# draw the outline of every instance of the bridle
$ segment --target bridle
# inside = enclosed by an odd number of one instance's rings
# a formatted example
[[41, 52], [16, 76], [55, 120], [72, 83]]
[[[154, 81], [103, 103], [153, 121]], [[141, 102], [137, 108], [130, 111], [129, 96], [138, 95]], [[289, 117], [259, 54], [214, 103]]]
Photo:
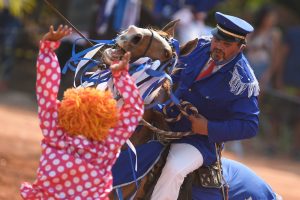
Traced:
[[147, 46], [144, 52], [141, 57], [145, 57], [145, 56], [152, 44], [153, 38], [154, 38], [154, 34], [152, 30], [151, 29], [147, 29], [151, 32], [151, 36]]

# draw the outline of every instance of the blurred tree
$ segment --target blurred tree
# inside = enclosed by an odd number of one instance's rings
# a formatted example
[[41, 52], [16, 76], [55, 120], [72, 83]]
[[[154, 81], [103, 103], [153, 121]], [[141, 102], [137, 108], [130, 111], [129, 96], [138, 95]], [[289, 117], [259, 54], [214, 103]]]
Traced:
[[1, 10], [6, 7], [7, 8], [9, 9], [10, 13], [14, 16], [19, 18], [23, 17], [24, 14], [28, 14], [32, 12], [33, 12], [34, 9], [36, 5], [36, 0], [0, 0], [0, 10]]

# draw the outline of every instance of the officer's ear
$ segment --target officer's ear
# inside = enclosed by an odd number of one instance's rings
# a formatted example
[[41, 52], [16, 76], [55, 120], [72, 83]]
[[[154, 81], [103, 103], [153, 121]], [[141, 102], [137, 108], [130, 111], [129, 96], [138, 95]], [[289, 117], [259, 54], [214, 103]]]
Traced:
[[246, 44], [242, 43], [240, 46], [240, 51], [242, 51], [246, 48]]

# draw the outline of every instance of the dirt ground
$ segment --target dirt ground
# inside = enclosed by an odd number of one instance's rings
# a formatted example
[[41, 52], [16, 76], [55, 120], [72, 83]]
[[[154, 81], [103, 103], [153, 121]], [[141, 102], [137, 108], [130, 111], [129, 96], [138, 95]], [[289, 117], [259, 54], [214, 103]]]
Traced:
[[[0, 200], [16, 200], [20, 199], [19, 192], [19, 187], [22, 181], [26, 181], [33, 182], [40, 154], [40, 146], [41, 134], [38, 124], [38, 120], [34, 103], [34, 96], [30, 96], [18, 93], [10, 92], [10, 93], [0, 93]], [[225, 156], [235, 159], [247, 165], [252, 169], [260, 176], [269, 183], [274, 190], [288, 200], [300, 200], [300, 192], [298, 188], [300, 184], [300, 162], [291, 161], [285, 158], [269, 158], [258, 155], [250, 155], [246, 154], [243, 158], [239, 158], [233, 154], [225, 152]]]

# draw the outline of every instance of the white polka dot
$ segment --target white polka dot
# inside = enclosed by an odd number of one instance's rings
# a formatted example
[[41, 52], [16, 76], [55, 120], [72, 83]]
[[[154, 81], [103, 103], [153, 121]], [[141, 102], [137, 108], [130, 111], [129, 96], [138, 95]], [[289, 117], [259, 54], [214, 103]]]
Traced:
[[62, 159], [66, 161], [67, 160], [69, 159], [69, 155], [65, 154], [62, 156]]
[[83, 140], [83, 144], [85, 145], [89, 145], [89, 141], [87, 140]]
[[57, 144], [61, 147], [65, 147], [65, 142], [63, 141], [59, 141], [59, 144]]
[[55, 159], [54, 161], [53, 159], [53, 164], [56, 165], [58, 165], [60, 163], [59, 159]]
[[118, 81], [120, 82], [117, 82], [117, 86], [119, 87], [123, 87], [123, 85], [124, 85], [122, 81]]
[[52, 177], [56, 176], [56, 172], [55, 171], [51, 171], [49, 174], [50, 177]]
[[47, 129], [43, 129], [43, 135], [47, 136], [48, 134], [48, 130]]
[[51, 79], [54, 80], [52, 81], [57, 80], [58, 76], [57, 74], [53, 74], [51, 77]]
[[50, 132], [50, 137], [53, 137], [54, 135], [54, 131], [52, 129]]
[[38, 81], [41, 77], [40, 73], [37, 73], [37, 79]]
[[44, 105], [45, 101], [44, 97], [43, 99], [42, 97], [39, 101], [40, 105]]
[[76, 191], [79, 192], [81, 192], [83, 189], [83, 187], [79, 185], [79, 186], [76, 187]]
[[131, 121], [132, 123], [136, 123], [137, 119], [136, 121], [136, 117], [131, 117]]
[[46, 149], [46, 154], [50, 154], [51, 153], [51, 149], [49, 148]]
[[46, 108], [49, 108], [51, 104], [52, 103], [48, 102], [47, 101]]
[[92, 170], [90, 174], [92, 177], [96, 177], [98, 175], [97, 171], [93, 170], [93, 172]]
[[133, 94], [134, 97], [137, 97], [138, 96], [138, 92], [136, 91], [134, 91]]
[[44, 84], [46, 82], [46, 78], [44, 76], [41, 80], [41, 84]]
[[129, 116], [129, 112], [123, 112], [123, 116], [126, 117], [128, 117]]
[[57, 62], [53, 61], [52, 60], [51, 65], [54, 69], [57, 65]]
[[116, 135], [121, 135], [122, 133], [119, 129], [117, 132], [116, 130]]
[[64, 135], [63, 134], [62, 130], [57, 130], [57, 132], [56, 132], [58, 136]]
[[127, 118], [125, 118], [124, 121], [124, 123], [128, 125], [130, 122], [131, 121]]
[[74, 169], [73, 168], [70, 172], [70, 175], [73, 176], [76, 174], [76, 170]]
[[44, 181], [43, 183], [44, 187], [49, 187], [50, 183], [49, 181]]
[[59, 193], [60, 200], [61, 199], [65, 199], [66, 195], [64, 192], [63, 192]]
[[37, 87], [37, 91], [39, 94], [42, 90], [42, 87], [40, 86]]
[[87, 169], [83, 166], [80, 166], [79, 169], [80, 172], [83, 172]]
[[55, 183], [59, 183], [60, 179], [58, 178], [54, 178], [52, 182]]
[[42, 166], [45, 166], [47, 164], [47, 160], [43, 160], [41, 163]]
[[110, 149], [113, 150], [115, 149], [115, 145], [114, 144], [110, 144]]
[[75, 191], [73, 189], [69, 189], [68, 192], [68, 194], [72, 196], [73, 194], [74, 196]]
[[81, 197], [75, 197], [75, 199], [73, 200], [82, 200]]
[[123, 96], [124, 99], [127, 99], [129, 96], [130, 95], [126, 92], [124, 92], [122, 96]]
[[73, 165], [73, 163], [71, 162], [67, 162], [66, 165], [67, 168], [71, 168]]
[[53, 112], [52, 117], [55, 118], [59, 115], [58, 114], [57, 112]]
[[58, 172], [63, 172], [64, 171], [64, 167], [63, 166], [59, 166], [57, 169]]
[[68, 174], [64, 173], [64, 175], [63, 173], [61, 177], [64, 181], [65, 180], [68, 178]]
[[132, 97], [130, 97], [130, 103], [134, 104], [135, 102], [134, 98]]
[[49, 76], [52, 72], [52, 70], [48, 68], [46, 71], [46, 75]]
[[82, 162], [82, 160], [78, 158], [76, 158], [75, 161], [76, 164], [81, 164]]
[[90, 153], [86, 153], [84, 157], [87, 159], [90, 159], [92, 157]]
[[78, 145], [80, 142], [81, 141], [77, 138], [74, 140], [74, 144]]
[[80, 194], [84, 197], [86, 197], [88, 195], [88, 191], [84, 191]]
[[46, 164], [45, 171], [50, 171], [51, 170], [51, 166], [48, 164], [47, 166]]
[[53, 92], [56, 93], [57, 93], [59, 88], [56, 86], [55, 85], [52, 89]]
[[42, 73], [45, 69], [45, 65], [41, 64], [43, 65], [40, 65], [40, 68], [39, 68]]
[[125, 89], [130, 92], [131, 91], [131, 87], [130, 86], [126, 86]]
[[98, 185], [100, 183], [100, 179], [98, 178], [97, 177], [94, 181], [94, 184]]
[[50, 62], [50, 58], [49, 57], [45, 57], [44, 60], [45, 63], [49, 63]]
[[58, 184], [54, 187], [57, 188], [55, 189], [59, 191], [63, 189], [61, 188], [63, 188], [61, 184]]
[[80, 179], [78, 177], [74, 177], [73, 180], [73, 181], [75, 184], [79, 183]]
[[44, 126], [49, 127], [50, 125], [50, 123], [48, 121], [44, 121], [43, 125], [44, 123]]
[[45, 117], [45, 118], [50, 119], [48, 118], [52, 115], [48, 112], [46, 112]]
[[71, 182], [70, 181], [66, 181], [64, 185], [66, 187], [70, 187], [71, 186]]
[[57, 156], [53, 153], [49, 155], [49, 159], [53, 159]]
[[52, 84], [51, 82], [47, 82], [46, 87], [47, 88], [49, 88], [47, 89], [51, 88]]
[[111, 152], [108, 154], [108, 158], [112, 159], [113, 157], [114, 159], [114, 154], [115, 153]]
[[91, 182], [86, 182], [85, 184], [85, 188], [90, 188], [92, 186]]
[[83, 174], [82, 176], [82, 180], [88, 180], [89, 177], [88, 174]]

